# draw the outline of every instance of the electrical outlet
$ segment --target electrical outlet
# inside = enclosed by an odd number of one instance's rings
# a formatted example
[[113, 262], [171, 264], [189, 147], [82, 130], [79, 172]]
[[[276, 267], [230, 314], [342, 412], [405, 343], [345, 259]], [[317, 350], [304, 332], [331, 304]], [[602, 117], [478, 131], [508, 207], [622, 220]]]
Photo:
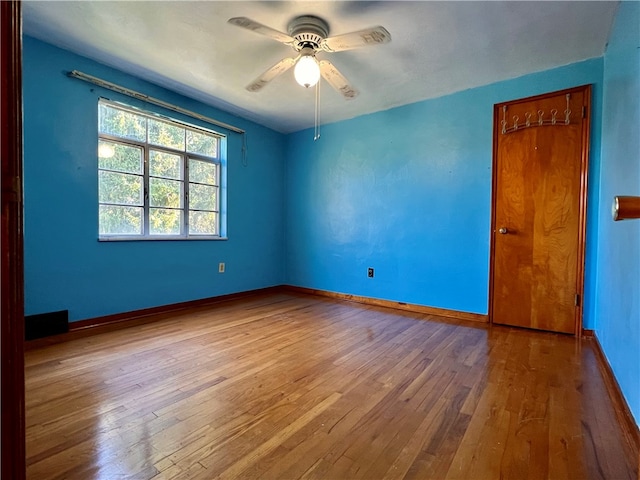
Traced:
[[374, 276], [374, 268], [369, 267], [367, 271], [367, 275], [369, 278], [373, 278]]
[[225, 271], [225, 263], [220, 261], [218, 271], [220, 273], [224, 273]]

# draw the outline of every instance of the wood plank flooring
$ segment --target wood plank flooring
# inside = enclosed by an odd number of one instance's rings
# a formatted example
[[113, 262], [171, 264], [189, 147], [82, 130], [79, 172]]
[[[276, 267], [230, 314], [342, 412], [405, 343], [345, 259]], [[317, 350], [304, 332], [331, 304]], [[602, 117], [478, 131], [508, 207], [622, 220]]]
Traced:
[[637, 460], [622, 435], [589, 343], [566, 336], [453, 321], [432, 321], [421, 315], [296, 294], [278, 293], [231, 301], [147, 324], [32, 350], [26, 353], [27, 478], [32, 479], [313, 479], [637, 479]]

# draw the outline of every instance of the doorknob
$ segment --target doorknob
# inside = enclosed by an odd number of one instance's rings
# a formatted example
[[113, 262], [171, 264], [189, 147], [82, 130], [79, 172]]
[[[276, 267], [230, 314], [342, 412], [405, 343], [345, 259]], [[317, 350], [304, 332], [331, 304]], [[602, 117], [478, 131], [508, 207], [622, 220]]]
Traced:
[[508, 232], [507, 228], [503, 227], [499, 229], [499, 233], [504, 235], [505, 234], [509, 233]]

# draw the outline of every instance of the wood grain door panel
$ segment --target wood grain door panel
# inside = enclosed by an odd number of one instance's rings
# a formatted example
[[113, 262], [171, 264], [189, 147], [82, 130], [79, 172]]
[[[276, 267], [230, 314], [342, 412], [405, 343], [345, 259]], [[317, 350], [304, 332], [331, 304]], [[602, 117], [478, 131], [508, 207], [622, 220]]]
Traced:
[[[494, 223], [492, 273], [491, 316], [494, 323], [575, 334], [579, 310], [576, 304], [576, 294], [581, 294], [583, 251], [583, 177], [586, 166], [584, 147], [584, 137], [588, 123], [583, 117], [583, 108], [588, 102], [588, 87], [569, 92], [570, 124], [564, 124], [567, 92], [496, 106], [494, 157]], [[538, 118], [549, 121], [552, 109], [557, 111], [557, 125], [536, 125]], [[513, 125], [528, 117], [531, 123], [529, 127], [521, 123], [518, 129], [513, 130]], [[512, 131], [502, 132], [503, 117]]]

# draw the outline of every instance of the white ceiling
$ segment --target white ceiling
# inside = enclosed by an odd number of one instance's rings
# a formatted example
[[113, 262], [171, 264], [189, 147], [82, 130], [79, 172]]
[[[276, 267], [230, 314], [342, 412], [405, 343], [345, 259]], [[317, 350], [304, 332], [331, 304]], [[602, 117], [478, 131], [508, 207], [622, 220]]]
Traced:
[[314, 116], [314, 92], [297, 85], [290, 70], [257, 93], [249, 93], [244, 87], [283, 57], [292, 55], [291, 47], [226, 23], [229, 18], [243, 15], [285, 33], [292, 17], [304, 14], [320, 16], [330, 24], [330, 37], [377, 25], [383, 25], [392, 35], [391, 43], [349, 51], [318, 54], [319, 58], [329, 59], [360, 92], [359, 97], [348, 101], [324, 83], [321, 92], [321, 123], [328, 123], [390, 108], [603, 55], [617, 5], [611, 1], [524, 2], [510, 1], [412, 1], [228, 1], [118, 1], [25, 1], [23, 5], [24, 33], [96, 60], [172, 90], [286, 133], [313, 126]]

